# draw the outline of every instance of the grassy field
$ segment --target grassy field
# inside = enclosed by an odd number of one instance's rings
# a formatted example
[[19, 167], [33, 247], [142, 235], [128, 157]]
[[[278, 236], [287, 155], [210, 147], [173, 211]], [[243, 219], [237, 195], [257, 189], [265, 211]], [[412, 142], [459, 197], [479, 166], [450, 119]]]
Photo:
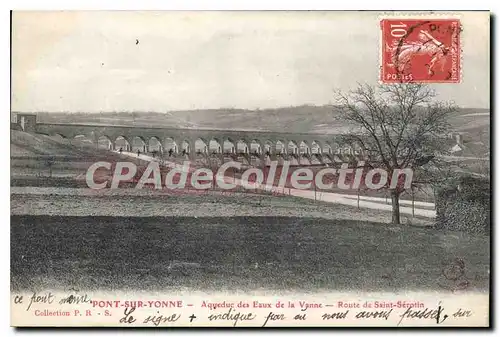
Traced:
[[464, 259], [466, 276], [470, 283], [468, 290], [488, 290], [489, 275], [489, 236], [472, 236], [458, 232], [448, 233], [422, 228], [384, 226], [364, 221], [334, 220], [303, 217], [241, 216], [223, 217], [86, 217], [14, 215], [11, 218], [11, 286], [12, 290], [66, 289], [73, 287], [89, 290], [126, 289], [161, 290], [170, 289], [227, 290], [239, 291], [262, 290], [339, 290], [391, 291], [439, 289], [449, 281], [443, 278], [442, 269], [455, 258]]
[[[369, 221], [384, 226], [391, 222], [391, 213], [383, 210], [358, 208], [350, 206], [317, 201], [290, 196], [272, 196], [268, 194], [230, 193], [221, 194], [217, 191], [202, 192], [186, 191], [160, 193], [144, 189], [127, 189], [95, 191], [81, 188], [71, 189], [24, 187], [12, 187], [11, 192], [11, 215], [49, 215], [72, 216], [107, 216], [130, 217], [169, 216], [227, 217], [242, 216], [281, 216], [319, 218], [339, 221], [344, 219], [349, 220]], [[434, 225], [434, 219], [408, 215], [403, 215], [401, 220], [404, 225], [424, 226], [428, 227]]]

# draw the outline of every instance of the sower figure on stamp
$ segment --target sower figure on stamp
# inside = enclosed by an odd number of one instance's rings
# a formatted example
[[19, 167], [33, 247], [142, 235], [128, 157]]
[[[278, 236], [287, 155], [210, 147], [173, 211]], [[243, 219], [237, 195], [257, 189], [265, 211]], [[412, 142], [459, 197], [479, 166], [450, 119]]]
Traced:
[[386, 43], [386, 48], [389, 49], [392, 55], [392, 63], [388, 66], [397, 67], [399, 72], [403, 72], [406, 65], [410, 63], [411, 59], [414, 55], [421, 55], [426, 54], [432, 56], [431, 60], [428, 65], [428, 74], [433, 76], [435, 63], [439, 62], [442, 71], [444, 71], [444, 67], [446, 63], [446, 56], [449, 48], [435, 38], [426, 30], [421, 30], [418, 36], [420, 41], [403, 41], [403, 43], [394, 41], [395, 46], [391, 46]]

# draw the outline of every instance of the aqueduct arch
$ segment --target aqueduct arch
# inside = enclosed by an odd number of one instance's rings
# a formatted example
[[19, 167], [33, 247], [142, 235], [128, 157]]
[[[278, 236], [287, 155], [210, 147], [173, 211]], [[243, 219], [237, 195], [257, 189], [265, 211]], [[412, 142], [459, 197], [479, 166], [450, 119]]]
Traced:
[[226, 137], [224, 138], [223, 139], [223, 145], [222, 143], [223, 149], [223, 153], [228, 154], [232, 154], [236, 153], [236, 144], [232, 138]]
[[250, 152], [250, 148], [249, 144], [246, 140], [242, 139], [241, 139], [237, 141], [236, 148], [236, 152], [239, 154], [247, 154]]
[[314, 140], [311, 144], [310, 148], [311, 150], [311, 154], [322, 154], [322, 145], [320, 141]]
[[115, 149], [121, 149], [125, 151], [132, 151], [132, 149], [131, 142], [126, 137], [122, 136], [117, 136], [113, 142]]
[[139, 152], [143, 153], [147, 152], [147, 143], [144, 137], [140, 136], [135, 136], [133, 137], [132, 138], [132, 152]]
[[192, 151], [196, 149], [196, 140], [194, 144], [193, 144], [188, 140], [184, 139], [181, 143], [180, 145], [180, 149], [179, 153], [183, 154], [181, 155], [189, 156], [192, 152]]
[[97, 140], [97, 144], [98, 148], [110, 150], [114, 150], [115, 148], [114, 143], [110, 138], [105, 135], [100, 135]]
[[288, 153], [292, 155], [298, 155], [299, 151], [299, 147], [295, 141], [291, 140], [290, 140], [286, 146], [287, 150], [287, 154]]
[[73, 145], [76, 145], [80, 147], [92, 146], [94, 145], [94, 141], [92, 138], [85, 134], [76, 134], [78, 135], [74, 135], [70, 141]]
[[259, 155], [262, 153], [263, 149], [262, 145], [261, 144], [258, 140], [254, 139], [250, 142], [250, 153], [253, 155]]
[[220, 138], [211, 138], [208, 145], [209, 147], [209, 152], [219, 154], [223, 152], [222, 147], [223, 145], [219, 139]]
[[284, 140], [277, 140], [276, 143], [275, 147], [276, 151], [276, 154], [284, 155], [288, 153], [287, 144], [286, 146], [287, 142]]
[[301, 141], [299, 145], [299, 154], [302, 155], [309, 155], [311, 153], [309, 145], [304, 141]]
[[177, 143], [174, 138], [170, 137], [166, 137], [164, 140], [163, 144], [164, 152], [166, 152], [173, 155], [179, 153], [179, 148]]
[[163, 145], [160, 139], [161, 138], [159, 138], [155, 136], [151, 136], [153, 137], [149, 137], [149, 138], [146, 145], [147, 152], [151, 153], [152, 152], [163, 153]]
[[275, 144], [270, 140], [266, 140], [264, 143], [264, 154], [268, 155], [272, 155], [275, 154]]

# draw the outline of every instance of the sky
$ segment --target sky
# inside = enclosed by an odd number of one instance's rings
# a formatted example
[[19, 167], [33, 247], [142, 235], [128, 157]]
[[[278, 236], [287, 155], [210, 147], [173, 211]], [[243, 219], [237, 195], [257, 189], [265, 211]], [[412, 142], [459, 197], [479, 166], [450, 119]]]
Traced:
[[[14, 12], [12, 26], [12, 111], [90, 112], [111, 111], [165, 111], [194, 109], [239, 108], [253, 109], [303, 105], [317, 105], [332, 104], [335, 90], [350, 90], [360, 83], [378, 84], [381, 41], [379, 19], [384, 13], [372, 12], [97, 12]], [[490, 95], [489, 54], [490, 43], [489, 14], [484, 12], [460, 12], [460, 19], [464, 29], [462, 33], [462, 84], [434, 84], [440, 99], [453, 101], [461, 107], [489, 108]]]

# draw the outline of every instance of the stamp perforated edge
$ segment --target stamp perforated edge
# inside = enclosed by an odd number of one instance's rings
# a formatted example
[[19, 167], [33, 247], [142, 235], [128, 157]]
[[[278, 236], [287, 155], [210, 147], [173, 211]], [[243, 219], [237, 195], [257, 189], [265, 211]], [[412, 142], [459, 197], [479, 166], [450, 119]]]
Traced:
[[407, 20], [415, 19], [416, 20], [440, 20], [458, 20], [460, 24], [459, 45], [460, 43], [459, 72], [459, 80], [456, 82], [445, 81], [447, 82], [435, 81], [419, 81], [415, 83], [442, 84], [460, 84], [464, 81], [463, 72], [463, 50], [464, 46], [462, 32], [463, 28], [462, 24], [463, 14], [460, 12], [443, 12], [423, 11], [407, 12], [404, 11], [400, 12], [385, 12], [377, 16], [377, 23], [379, 32], [378, 55], [378, 63], [379, 67], [378, 76], [378, 85], [388, 85], [397, 84], [397, 82], [391, 83], [384, 82], [382, 79], [383, 71], [383, 56], [384, 48], [383, 40], [384, 38], [381, 23], [384, 19], [390, 19], [392, 20], [400, 18]]

